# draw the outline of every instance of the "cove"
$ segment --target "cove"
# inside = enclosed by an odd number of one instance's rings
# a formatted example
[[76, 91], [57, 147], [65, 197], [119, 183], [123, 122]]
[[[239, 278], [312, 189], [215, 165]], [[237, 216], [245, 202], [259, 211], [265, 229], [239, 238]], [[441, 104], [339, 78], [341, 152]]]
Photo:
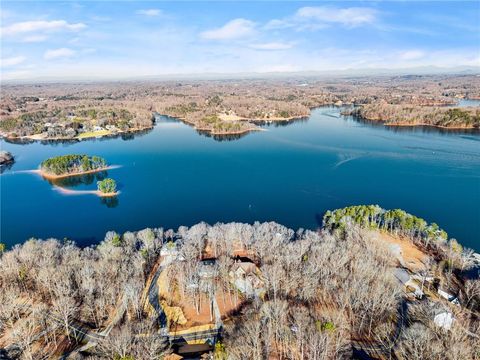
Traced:
[[[1, 241], [11, 246], [32, 237], [43, 238], [75, 239], [81, 246], [99, 242], [109, 230], [121, 232], [152, 227], [176, 228], [181, 225], [187, 226], [203, 221], [210, 223], [235, 221], [251, 223], [255, 221], [275, 221], [295, 229], [300, 227], [314, 229], [318, 228], [325, 210], [359, 204], [377, 204], [385, 208], [401, 208], [430, 222], [435, 222], [466, 246], [480, 251], [480, 135], [474, 131], [448, 131], [422, 127], [398, 128], [362, 122], [340, 115], [341, 108], [324, 107], [313, 110], [309, 118], [280, 126], [273, 124], [263, 126], [266, 131], [252, 133], [237, 139], [217, 139], [199, 134], [192, 128], [178, 121], [164, 117], [158, 117], [156, 126], [149, 132], [117, 138], [89, 140], [75, 143], [15, 144], [1, 140], [1, 148], [15, 155], [16, 163], [1, 175]], [[90, 176], [70, 178], [60, 186], [78, 190], [96, 189], [96, 181], [108, 176], [116, 179], [121, 195], [111, 200], [89, 195], [69, 196], [55, 190], [55, 185], [34, 174], [23, 171], [34, 169], [46, 158], [70, 153], [77, 153], [100, 156], [120, 167]]]

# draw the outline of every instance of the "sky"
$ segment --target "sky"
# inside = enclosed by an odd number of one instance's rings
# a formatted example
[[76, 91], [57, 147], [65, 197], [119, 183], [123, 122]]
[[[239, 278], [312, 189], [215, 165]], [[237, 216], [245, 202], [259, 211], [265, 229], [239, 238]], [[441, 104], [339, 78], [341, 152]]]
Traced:
[[82, 1], [1, 1], [1, 80], [46, 78], [61, 79], [76, 79], [131, 78], [179, 74], [296, 72], [301, 71], [327, 71], [358, 69], [480, 66], [480, 1], [406, 1], [296, 2], [292, 1], [230, 2]]

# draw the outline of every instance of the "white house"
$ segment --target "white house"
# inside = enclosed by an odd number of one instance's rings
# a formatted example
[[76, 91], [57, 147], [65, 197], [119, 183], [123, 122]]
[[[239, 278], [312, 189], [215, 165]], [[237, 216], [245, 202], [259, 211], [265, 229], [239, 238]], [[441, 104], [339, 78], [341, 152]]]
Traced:
[[460, 305], [460, 303], [458, 299], [453, 295], [447, 292], [442, 290], [439, 287], [438, 291], [437, 291], [440, 296], [450, 302], [456, 305]]
[[451, 312], [446, 311], [438, 314], [434, 317], [434, 322], [437, 326], [442, 328], [446, 330], [450, 330], [452, 326], [455, 319], [454, 318]]

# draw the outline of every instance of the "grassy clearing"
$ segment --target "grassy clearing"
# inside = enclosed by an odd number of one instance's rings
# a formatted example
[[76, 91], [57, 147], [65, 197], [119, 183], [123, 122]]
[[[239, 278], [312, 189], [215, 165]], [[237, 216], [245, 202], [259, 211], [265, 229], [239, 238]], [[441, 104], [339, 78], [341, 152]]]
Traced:
[[107, 130], [97, 130], [99, 131], [94, 131], [82, 133], [78, 135], [78, 139], [82, 139], [94, 137], [103, 136], [111, 134], [111, 131]]

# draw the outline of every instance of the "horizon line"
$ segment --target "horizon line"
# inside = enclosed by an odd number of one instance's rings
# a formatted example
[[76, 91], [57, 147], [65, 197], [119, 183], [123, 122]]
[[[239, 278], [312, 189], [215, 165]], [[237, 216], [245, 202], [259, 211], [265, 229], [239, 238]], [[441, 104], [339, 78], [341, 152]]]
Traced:
[[41, 76], [30, 78], [22, 78], [2, 79], [0, 76], [0, 84], [4, 85], [21, 83], [26, 84], [60, 82], [119, 82], [124, 81], [128, 82], [139, 81], [164, 81], [180, 79], [185, 80], [238, 80], [271, 77], [269, 78], [308, 77], [368, 77], [375, 76], [416, 75], [480, 75], [480, 66], [464, 66], [444, 67], [424, 65], [426, 66], [407, 67], [401, 68], [358, 68], [318, 70], [281, 71], [221, 72], [185, 73], [176, 73], [148, 75], [116, 76], [106, 76], [104, 77], [96, 75], [72, 76]]

